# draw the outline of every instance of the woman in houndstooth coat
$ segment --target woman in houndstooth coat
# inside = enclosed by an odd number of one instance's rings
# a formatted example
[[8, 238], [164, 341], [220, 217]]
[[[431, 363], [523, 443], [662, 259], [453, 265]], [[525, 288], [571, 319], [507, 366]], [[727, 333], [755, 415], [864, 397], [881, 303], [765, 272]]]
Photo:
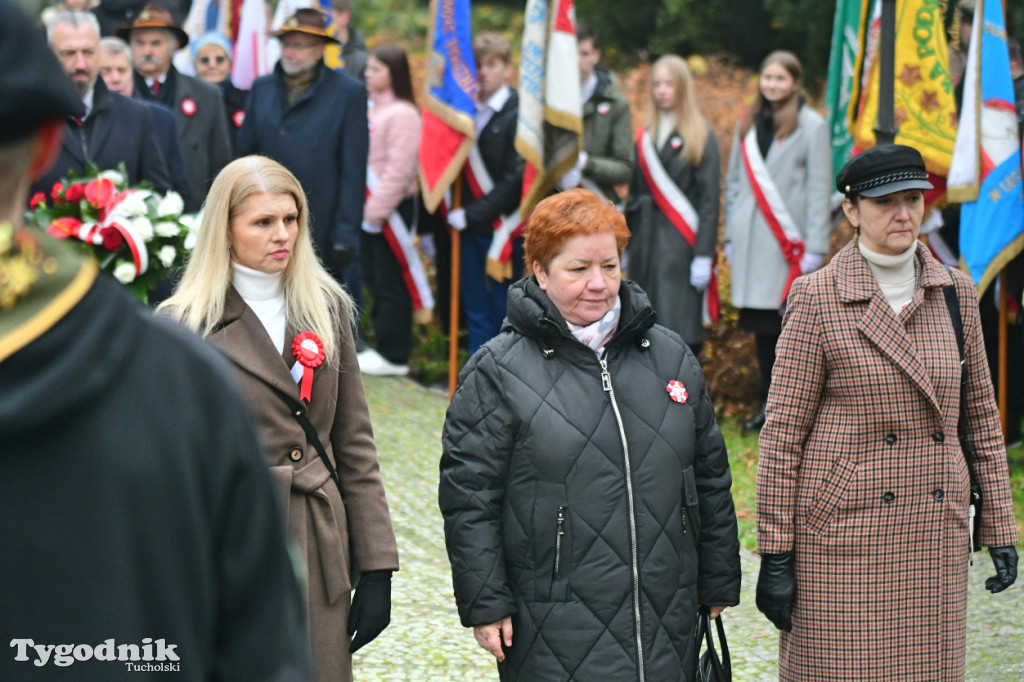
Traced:
[[[989, 550], [998, 573], [985, 584], [994, 593], [1008, 587], [1016, 577], [1015, 529], [1003, 442], [981, 336], [975, 288], [968, 275], [943, 268], [917, 240], [924, 209], [922, 190], [930, 187], [919, 152], [907, 146], [889, 145], [860, 154], [839, 173], [836, 186], [845, 194], [844, 211], [859, 235], [826, 268], [796, 280], [789, 297], [760, 446], [757, 485], [758, 548], [763, 557], [756, 604], [781, 631], [779, 661], [781, 680], [960, 680], [964, 678], [967, 601], [969, 473], [957, 434], [962, 429], [984, 497], [980, 540]], [[944, 293], [945, 287], [954, 287], [961, 306], [966, 357], [963, 407], [958, 343]]]

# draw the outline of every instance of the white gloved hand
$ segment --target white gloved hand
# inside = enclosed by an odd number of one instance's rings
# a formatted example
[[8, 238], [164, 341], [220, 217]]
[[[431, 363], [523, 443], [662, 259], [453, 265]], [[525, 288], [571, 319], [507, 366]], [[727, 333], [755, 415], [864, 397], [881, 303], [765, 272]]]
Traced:
[[731, 263], [732, 259], [731, 255], [732, 253], [732, 249], [731, 242], [725, 242], [723, 245], [723, 249], [724, 255], [726, 260]]
[[824, 262], [824, 255], [820, 254], [805, 252], [801, 259], [800, 264], [801, 274], [807, 274], [820, 268]]
[[420, 253], [432, 263], [436, 263], [436, 246], [432, 235], [428, 234], [421, 234], [418, 238], [418, 246]]
[[462, 231], [466, 228], [467, 224], [465, 209], [460, 208], [452, 210], [448, 214], [448, 218], [447, 218], [449, 226], [458, 231]]
[[579, 187], [582, 179], [582, 172], [578, 167], [574, 167], [566, 172], [556, 183], [559, 190], [567, 190]]
[[692, 259], [690, 270], [690, 284], [699, 291], [706, 289], [710, 281], [712, 272], [712, 258], [707, 256], [697, 256]]
[[368, 221], [364, 220], [362, 223], [362, 229], [365, 233], [370, 234], [380, 234], [382, 231], [382, 225], [375, 225]]

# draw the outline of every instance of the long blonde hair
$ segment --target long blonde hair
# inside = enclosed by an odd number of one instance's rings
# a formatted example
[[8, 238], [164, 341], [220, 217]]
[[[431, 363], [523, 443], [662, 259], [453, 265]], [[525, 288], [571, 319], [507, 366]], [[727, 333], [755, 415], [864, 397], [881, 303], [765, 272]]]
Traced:
[[287, 194], [293, 197], [297, 206], [299, 231], [291, 257], [283, 272], [282, 281], [287, 321], [302, 330], [315, 332], [324, 343], [327, 359], [337, 365], [341, 325], [350, 323], [353, 306], [349, 295], [320, 264], [313, 247], [306, 196], [294, 175], [278, 162], [263, 156], [251, 155], [236, 160], [224, 167], [213, 182], [204, 207], [198, 239], [183, 276], [173, 295], [157, 308], [204, 337], [210, 335], [222, 317], [232, 272], [228, 241], [230, 224], [246, 198], [256, 193]]
[[652, 85], [646, 119], [646, 125], [652, 136], [657, 129], [658, 117], [658, 108], [653, 95], [653, 79], [655, 71], [662, 67], [673, 77], [676, 87], [677, 101], [675, 109], [676, 132], [680, 135], [684, 143], [680, 153], [689, 159], [691, 165], [695, 167], [700, 164], [706, 147], [708, 135], [708, 125], [697, 103], [692, 75], [685, 61], [677, 55], [664, 55], [655, 62], [651, 69]]

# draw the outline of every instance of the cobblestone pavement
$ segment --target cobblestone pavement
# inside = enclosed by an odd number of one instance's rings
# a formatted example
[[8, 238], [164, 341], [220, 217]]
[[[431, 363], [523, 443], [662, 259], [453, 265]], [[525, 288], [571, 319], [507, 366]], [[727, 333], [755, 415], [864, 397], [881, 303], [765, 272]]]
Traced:
[[[450, 570], [444, 546], [442, 520], [436, 502], [441, 433], [447, 401], [446, 394], [424, 388], [410, 380], [367, 377], [365, 383], [400, 553], [401, 571], [394, 577], [392, 623], [379, 639], [355, 655], [355, 680], [462, 681], [498, 679], [492, 658], [476, 646], [471, 631], [460, 625], [452, 594]], [[1024, 580], [1000, 595], [989, 595], [982, 585], [993, 569], [987, 554], [979, 554], [970, 572], [968, 640], [968, 681], [1024, 680]], [[741, 604], [724, 613], [736, 681], [776, 680], [776, 632], [753, 605], [758, 561], [754, 553], [742, 552], [744, 577]]]

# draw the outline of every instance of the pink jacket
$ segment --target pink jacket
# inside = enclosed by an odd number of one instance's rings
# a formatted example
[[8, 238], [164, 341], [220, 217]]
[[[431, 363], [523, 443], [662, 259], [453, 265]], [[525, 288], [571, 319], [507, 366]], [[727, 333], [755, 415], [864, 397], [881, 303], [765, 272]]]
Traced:
[[364, 220], [377, 225], [384, 221], [403, 200], [414, 195], [417, 189], [415, 180], [418, 172], [418, 152], [421, 133], [420, 113], [415, 106], [403, 100], [399, 100], [390, 91], [373, 95], [373, 103], [368, 112], [370, 131], [368, 163], [378, 177], [378, 185], [366, 203], [364, 210]]

